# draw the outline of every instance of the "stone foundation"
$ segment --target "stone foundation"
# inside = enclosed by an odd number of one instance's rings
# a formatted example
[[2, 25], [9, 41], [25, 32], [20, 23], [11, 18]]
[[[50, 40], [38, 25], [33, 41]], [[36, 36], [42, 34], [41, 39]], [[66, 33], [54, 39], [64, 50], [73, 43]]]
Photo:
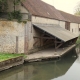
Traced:
[[0, 71], [8, 69], [12, 67], [17, 66], [24, 63], [24, 61], [23, 56], [21, 56], [19, 57], [13, 58], [3, 61], [0, 62]]

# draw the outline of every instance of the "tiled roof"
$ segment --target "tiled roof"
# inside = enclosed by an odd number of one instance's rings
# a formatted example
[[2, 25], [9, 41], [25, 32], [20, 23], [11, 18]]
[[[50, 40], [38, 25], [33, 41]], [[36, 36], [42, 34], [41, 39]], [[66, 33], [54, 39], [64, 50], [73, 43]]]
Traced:
[[69, 22], [78, 23], [80, 23], [80, 17], [78, 16], [73, 15], [62, 11], [59, 11], [64, 18]]
[[34, 24], [33, 23], [34, 27], [36, 27], [41, 30], [42, 30], [51, 35], [54, 36], [59, 39], [63, 41], [64, 42], [66, 42], [70, 40], [78, 37], [78, 36], [67, 30], [63, 28], [59, 25], [55, 24], [53, 25], [49, 25], [43, 24], [45, 25], [38, 24]]
[[65, 21], [76, 23], [80, 23], [80, 17], [76, 16], [73, 15], [62, 11], [57, 10], [55, 7], [48, 4], [40, 0], [24, 0], [24, 2], [22, 2], [22, 4], [32, 15], [40, 17], [44, 17], [47, 18], [60, 20]]
[[55, 7], [48, 4], [40, 0], [24, 0], [24, 2], [22, 3], [25, 8], [33, 15], [37, 16], [44, 17], [52, 19], [65, 20], [63, 16], [61, 15], [59, 11], [55, 9]]

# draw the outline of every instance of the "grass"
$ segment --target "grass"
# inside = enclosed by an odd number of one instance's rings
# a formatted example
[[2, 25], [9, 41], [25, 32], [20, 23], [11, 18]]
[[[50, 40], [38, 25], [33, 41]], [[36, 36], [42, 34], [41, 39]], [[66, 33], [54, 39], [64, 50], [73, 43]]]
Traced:
[[21, 56], [25, 56], [22, 54], [16, 54], [4, 53], [0, 53], [0, 62], [3, 61], [13, 58], [14, 58]]

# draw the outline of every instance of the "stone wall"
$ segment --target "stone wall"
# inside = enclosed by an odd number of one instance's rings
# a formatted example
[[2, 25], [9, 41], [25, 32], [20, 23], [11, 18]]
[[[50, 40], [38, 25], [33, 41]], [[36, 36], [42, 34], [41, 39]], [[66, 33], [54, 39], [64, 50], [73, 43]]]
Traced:
[[32, 21], [27, 21], [27, 23], [22, 23], [24, 22], [19, 23], [16, 21], [10, 21], [4, 20], [0, 20], [0, 52], [4, 52], [5, 54], [5, 52], [10, 53], [24, 53], [25, 49], [27, 51], [33, 48], [33, 28], [31, 22]]
[[24, 59], [23, 56], [19, 56], [19, 57], [12, 58], [7, 60], [1, 61], [0, 62], [0, 71], [2, 71], [10, 68], [16, 66], [20, 65], [24, 63]]
[[[18, 46], [18, 53], [23, 53], [24, 51], [24, 30], [25, 24], [23, 23], [19, 23], [16, 21], [10, 21], [4, 20], [6, 21], [3, 20], [1, 21], [0, 22], [0, 52], [4, 52], [15, 53], [16, 51], [17, 46]], [[16, 39], [16, 35], [18, 38], [18, 43], [16, 42], [17, 40]], [[18, 44], [19, 45], [17, 45], [17, 44]]]

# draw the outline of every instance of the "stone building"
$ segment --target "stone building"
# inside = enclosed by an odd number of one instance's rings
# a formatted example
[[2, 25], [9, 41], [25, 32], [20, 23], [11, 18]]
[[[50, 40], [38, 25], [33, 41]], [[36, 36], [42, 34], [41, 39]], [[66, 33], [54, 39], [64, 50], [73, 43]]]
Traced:
[[[2, 19], [0, 21], [0, 52], [19, 53], [24, 53], [36, 51], [40, 49], [47, 48], [45, 47], [53, 46], [53, 48], [57, 49], [65, 44], [65, 45], [69, 44], [74, 44], [76, 40], [79, 35], [80, 25], [80, 17], [75, 16], [58, 10], [55, 7], [48, 4], [40, 0], [25, 0], [15, 7], [16, 10], [20, 10], [23, 16], [22, 18], [22, 22], [20, 23], [14, 20], [15, 21], [10, 21]], [[9, 2], [9, 0], [8, 1], [8, 3], [10, 7], [8, 10], [8, 12], [11, 12], [13, 10], [13, 6], [12, 3]], [[26, 23], [23, 22], [25, 21]]]

